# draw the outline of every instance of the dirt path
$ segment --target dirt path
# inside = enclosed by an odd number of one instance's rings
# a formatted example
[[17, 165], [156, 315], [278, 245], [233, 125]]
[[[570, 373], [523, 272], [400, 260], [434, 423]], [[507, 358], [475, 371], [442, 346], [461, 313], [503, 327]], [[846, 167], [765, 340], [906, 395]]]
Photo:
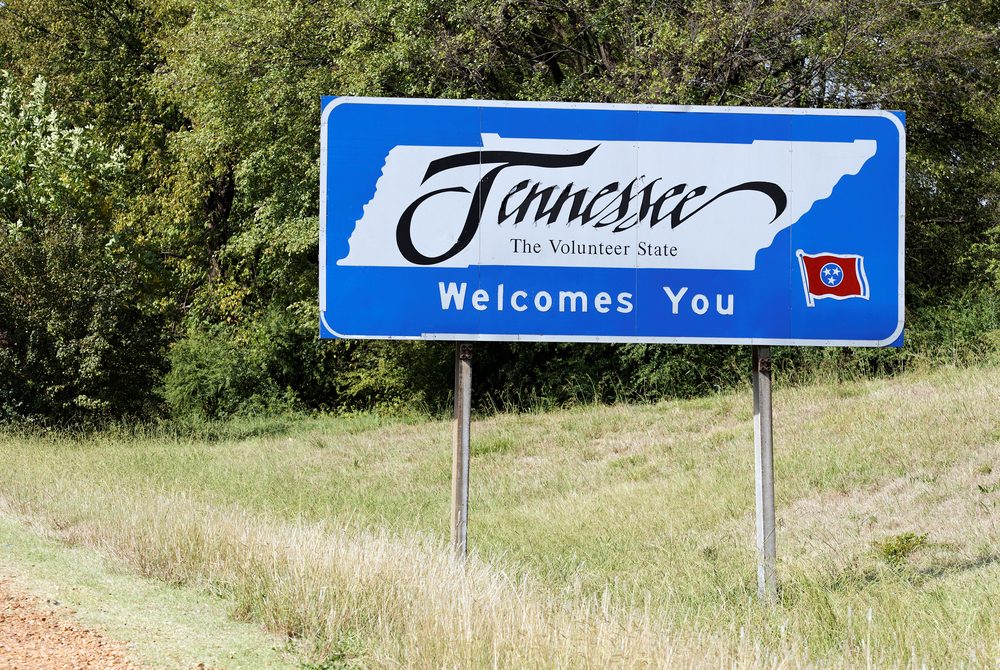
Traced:
[[20, 592], [8, 581], [0, 580], [0, 668], [7, 670], [140, 670], [141, 666], [127, 660], [124, 643], [109, 640], [98, 633], [75, 624], [67, 614], [54, 611], [52, 607]]

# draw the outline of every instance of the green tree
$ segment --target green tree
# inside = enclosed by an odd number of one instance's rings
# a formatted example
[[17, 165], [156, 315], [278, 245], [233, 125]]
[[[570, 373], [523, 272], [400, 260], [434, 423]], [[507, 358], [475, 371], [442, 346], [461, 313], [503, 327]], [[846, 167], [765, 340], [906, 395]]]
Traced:
[[27, 94], [4, 73], [0, 78], [0, 326], [0, 419], [25, 418], [40, 421], [88, 420], [126, 413], [143, 414], [161, 370], [162, 328], [155, 315], [144, 310], [148, 302], [139, 269], [131, 256], [130, 241], [111, 229], [124, 159], [122, 152], [109, 149], [87, 129], [67, 126], [46, 101], [46, 85], [39, 79]]
[[[907, 254], [910, 340], [918, 346], [902, 352], [787, 352], [783, 359], [800, 370], [817, 364], [868, 372], [897, 370], [913, 355], [990, 327], [1000, 318], [985, 296], [1000, 287], [1000, 40], [1000, 2], [976, 0], [919, 3], [890, 0], [353, 0], [7, 0], [0, 5], [0, 56], [23, 87], [42, 74], [50, 83], [52, 103], [72, 126], [93, 125], [89, 135], [124, 149], [113, 211], [101, 229], [120, 241], [141, 282], [142, 312], [177, 345], [166, 392], [178, 410], [202, 403], [216, 414], [285, 401], [308, 407], [352, 407], [419, 399], [436, 405], [446, 398], [451, 353], [448, 345], [316, 342], [318, 127], [321, 94], [903, 109], [908, 117]], [[724, 348], [594, 347], [495, 344], [479, 348], [487, 367], [476, 386], [496, 403], [688, 394], [718, 387], [742, 376], [745, 353]], [[159, 343], [147, 338], [149, 361], [161, 355]], [[214, 347], [226, 355], [199, 355]], [[545, 385], [533, 381], [544, 368]]]
[[[200, 286], [191, 315], [206, 323], [226, 322], [249, 334], [263, 313], [283, 312], [288, 330], [304, 340], [315, 329], [317, 100], [321, 94], [337, 94], [906, 109], [909, 134], [908, 234], [909, 302], [917, 311], [941, 304], [942, 295], [967, 292], [984, 278], [982, 254], [970, 254], [971, 244], [986, 244], [996, 223], [997, 171], [998, 6], [996, 2], [900, 3], [893, 0], [713, 0], [646, 2], [631, 0], [383, 0], [375, 3], [224, 0], [199, 9], [171, 39], [160, 80], [167, 95], [193, 122], [176, 135], [187, 165], [199, 168], [203, 180], [233, 182], [232, 198], [211, 281]], [[692, 393], [731, 382], [741, 372], [731, 351], [619, 347], [609, 356], [605, 348], [491, 345], [481, 348], [490, 364], [479, 388], [498, 398], [574, 398]], [[325, 359], [320, 351], [311, 362], [331, 366], [327, 379], [350, 378], [324, 390], [327, 398], [347, 394], [347, 402], [362, 401], [357, 390], [415, 388], [423, 381], [404, 369], [441, 370], [447, 367], [449, 348], [362, 344], [325, 346], [348, 354]], [[891, 352], [873, 358], [861, 353], [858, 368], [888, 370], [906, 360]], [[302, 370], [288, 377], [291, 386], [304, 393], [308, 387]], [[198, 177], [178, 181], [178, 192], [191, 194]], [[798, 351], [791, 358], [805, 366], [818, 357]], [[196, 218], [205, 216], [194, 202], [189, 210]], [[545, 385], [532, 388], [536, 376], [546, 378]]]

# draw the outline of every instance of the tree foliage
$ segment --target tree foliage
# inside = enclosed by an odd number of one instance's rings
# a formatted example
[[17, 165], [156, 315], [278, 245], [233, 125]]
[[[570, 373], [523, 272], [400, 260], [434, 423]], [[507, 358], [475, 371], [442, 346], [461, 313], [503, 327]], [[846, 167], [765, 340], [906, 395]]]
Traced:
[[148, 301], [128, 238], [112, 229], [111, 221], [124, 162], [121, 152], [110, 150], [88, 129], [67, 126], [47, 104], [45, 85], [39, 80], [27, 94], [5, 76], [0, 77], [0, 287], [0, 418], [82, 418], [142, 412], [160, 372], [160, 319], [155, 309], [142, 310]]
[[[994, 0], [656, 0], [29, 0], [8, 0], [0, 9], [0, 56], [21, 86], [44, 76], [59, 114], [110, 146], [124, 148], [107, 231], [131, 243], [126, 255], [144, 284], [141, 311], [175, 347], [166, 389], [173, 407], [239, 408], [265, 397], [308, 407], [359, 407], [418, 399], [434, 403], [448, 387], [451, 350], [445, 346], [316, 341], [318, 104], [323, 94], [900, 109], [908, 112], [907, 258], [910, 323], [921, 329], [973, 302], [995, 316], [1000, 272], [1000, 4]], [[480, 348], [488, 365], [476, 386], [495, 402], [694, 394], [742, 376], [741, 353], [723, 348], [491, 345]], [[865, 370], [892, 370], [915, 353], [843, 353]], [[220, 386], [203, 368], [214, 360], [239, 370], [241, 382]], [[199, 348], [220, 340], [233, 352], [189, 366]], [[925, 352], [944, 345], [940, 329], [910, 330]], [[794, 351], [785, 359], [802, 369], [829, 359], [831, 354]], [[164, 360], [159, 343], [152, 337], [147, 358]], [[224, 394], [225, 402], [190, 400]]]

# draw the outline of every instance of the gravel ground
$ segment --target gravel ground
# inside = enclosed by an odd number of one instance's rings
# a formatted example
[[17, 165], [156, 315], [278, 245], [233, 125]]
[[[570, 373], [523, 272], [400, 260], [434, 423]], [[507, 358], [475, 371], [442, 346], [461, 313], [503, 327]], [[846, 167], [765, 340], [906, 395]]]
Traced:
[[68, 613], [54, 611], [53, 606], [21, 593], [8, 581], [0, 581], [0, 668], [7, 670], [140, 670], [140, 666], [128, 660], [123, 643], [107, 639], [99, 633], [74, 624]]

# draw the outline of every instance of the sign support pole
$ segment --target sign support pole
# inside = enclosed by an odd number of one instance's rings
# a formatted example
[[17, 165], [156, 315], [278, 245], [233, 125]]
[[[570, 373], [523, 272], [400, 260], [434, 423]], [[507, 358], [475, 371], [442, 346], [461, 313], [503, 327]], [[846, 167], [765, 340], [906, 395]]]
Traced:
[[756, 538], [758, 558], [758, 594], [762, 601], [769, 603], [777, 603], [776, 550], [773, 458], [772, 423], [772, 395], [771, 360], [769, 347], [752, 345], [753, 371], [752, 376], [754, 423], [756, 529]]
[[453, 450], [451, 539], [454, 558], [463, 562], [467, 555], [468, 498], [469, 486], [470, 438], [471, 403], [471, 375], [472, 343], [456, 343], [455, 357], [454, 427]]

